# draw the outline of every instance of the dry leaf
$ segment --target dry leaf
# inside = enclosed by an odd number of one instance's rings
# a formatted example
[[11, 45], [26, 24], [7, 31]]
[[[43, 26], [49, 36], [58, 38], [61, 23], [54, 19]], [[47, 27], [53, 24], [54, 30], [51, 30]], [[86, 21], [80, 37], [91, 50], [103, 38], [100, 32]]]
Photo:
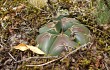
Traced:
[[24, 51], [28, 49], [30, 49], [26, 46], [27, 45], [22, 43], [16, 46], [14, 46], [14, 49], [18, 49], [22, 51]]
[[21, 43], [22, 44], [20, 44], [16, 46], [14, 46], [14, 49], [18, 49], [22, 51], [26, 51], [25, 50], [29, 49], [35, 53], [40, 54], [46, 54], [37, 47], [32, 46]]
[[37, 47], [27, 45], [28, 48], [32, 51], [38, 54], [46, 54], [42, 51]]

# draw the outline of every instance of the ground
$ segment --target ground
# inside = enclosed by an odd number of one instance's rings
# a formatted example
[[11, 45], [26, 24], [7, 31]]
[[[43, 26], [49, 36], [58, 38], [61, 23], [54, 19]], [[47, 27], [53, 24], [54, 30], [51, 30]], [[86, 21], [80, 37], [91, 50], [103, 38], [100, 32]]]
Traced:
[[[85, 45], [87, 46], [76, 51], [64, 59], [60, 57], [49, 57], [42, 55], [40, 55], [36, 54], [29, 50], [23, 52], [19, 50], [12, 49], [12, 48], [20, 43], [23, 43], [35, 46], [36, 44], [35, 40], [38, 34], [38, 30], [41, 26], [46, 24], [50, 21], [52, 20], [52, 19], [55, 15], [53, 10], [46, 7], [41, 10], [42, 9], [37, 9], [37, 8], [31, 5], [25, 0], [18, 0], [20, 1], [14, 0], [0, 0], [0, 69], [3, 70], [109, 70], [110, 68], [110, 33], [110, 28], [107, 28], [107, 26], [102, 26], [98, 25], [95, 19], [94, 13], [96, 8], [96, 3], [94, 0], [93, 2], [88, 0], [80, 1], [78, 1], [70, 3], [69, 1], [65, 2], [62, 1], [57, 4], [58, 5], [54, 4], [54, 10], [56, 10], [65, 9], [69, 11], [69, 17], [74, 18], [75, 18], [81, 22], [89, 28], [91, 32], [92, 40], [91, 44], [87, 45]], [[39, 66], [25, 66], [28, 65], [32, 65], [30, 64], [35, 64]], [[57, 8], [61, 7], [60, 8], [60, 9]], [[69, 53], [68, 51], [67, 55]], [[44, 65], [44, 66], [42, 65], [43, 63]], [[30, 57], [35, 57], [33, 58]]]

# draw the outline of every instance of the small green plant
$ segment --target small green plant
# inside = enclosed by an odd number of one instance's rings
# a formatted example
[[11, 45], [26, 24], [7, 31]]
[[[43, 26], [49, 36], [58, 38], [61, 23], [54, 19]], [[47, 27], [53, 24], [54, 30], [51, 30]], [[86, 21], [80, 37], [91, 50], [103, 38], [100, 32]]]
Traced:
[[69, 18], [62, 16], [60, 16], [54, 20], [57, 22], [51, 22], [40, 28], [39, 31], [40, 35], [38, 35], [36, 40], [38, 45], [38, 49], [39, 48], [48, 55], [50, 55], [54, 56], [59, 55], [64, 51], [65, 51], [67, 46], [68, 47], [74, 48], [87, 43], [90, 41], [90, 36], [89, 38], [90, 33], [89, 29], [82, 24], [77, 20], [73, 18]]
[[97, 3], [97, 22], [99, 25], [108, 24], [110, 23], [110, 0], [98, 0]]

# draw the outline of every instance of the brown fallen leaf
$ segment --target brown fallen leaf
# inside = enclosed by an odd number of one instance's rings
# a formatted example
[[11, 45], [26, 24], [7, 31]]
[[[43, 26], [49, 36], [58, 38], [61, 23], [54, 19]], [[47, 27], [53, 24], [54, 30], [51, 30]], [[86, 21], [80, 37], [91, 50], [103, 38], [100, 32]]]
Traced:
[[22, 51], [26, 51], [25, 50], [29, 49], [35, 53], [40, 54], [46, 54], [37, 47], [32, 46], [21, 43], [22, 44], [20, 44], [16, 46], [14, 46], [14, 49], [18, 49]]

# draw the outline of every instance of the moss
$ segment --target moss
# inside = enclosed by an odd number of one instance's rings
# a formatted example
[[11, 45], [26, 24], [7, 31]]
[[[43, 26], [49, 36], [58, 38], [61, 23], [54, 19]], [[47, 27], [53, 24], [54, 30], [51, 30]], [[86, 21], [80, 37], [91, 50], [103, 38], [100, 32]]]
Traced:
[[[18, 63], [18, 70], [46, 70], [50, 69], [57, 70], [74, 70], [78, 69], [83, 70], [87, 69], [90, 70], [98, 70], [98, 69], [95, 65], [97, 57], [98, 55], [102, 56], [103, 53], [108, 55], [106, 56], [109, 57], [110, 57], [110, 48], [109, 44], [110, 40], [109, 39], [110, 37], [108, 33], [110, 33], [110, 29], [104, 30], [103, 27], [97, 25], [95, 21], [95, 18], [93, 14], [97, 4], [96, 1], [92, 0], [93, 2], [84, 2], [80, 3], [76, 2], [75, 4], [67, 2], [70, 0], [67, 0], [66, 4], [63, 0], [61, 1], [63, 2], [57, 2], [60, 4], [55, 4], [55, 9], [56, 11], [59, 7], [63, 6], [63, 7], [68, 9], [69, 13], [71, 13], [69, 17], [74, 17], [80, 21], [88, 27], [91, 31], [91, 33], [94, 39], [93, 41], [95, 42], [93, 46], [89, 47], [86, 49], [80, 50], [74, 54], [68, 57], [67, 60], [65, 60], [61, 62], [60, 61], [52, 63], [46, 66], [42, 67], [27, 67], [24, 65], [31, 64], [38, 64], [47, 62], [47, 59], [39, 59], [31, 60], [27, 62], [23, 61], [25, 62]], [[37, 29], [41, 27], [41, 25], [45, 24], [50, 21], [51, 21], [53, 15], [49, 12], [53, 12], [52, 11], [48, 9], [49, 10], [44, 9], [43, 11], [41, 10], [39, 10], [32, 6], [27, 2], [27, 0], [0, 0], [0, 21], [1, 21], [1, 18], [3, 19], [8, 13], [11, 17], [8, 21], [4, 21], [10, 23], [8, 22], [12, 23], [6, 26], [8, 27], [4, 30], [2, 26], [1, 27], [1, 22], [0, 23], [0, 45], [2, 45], [7, 49], [9, 49], [10, 49], [13, 42], [10, 42], [10, 38], [8, 38], [14, 34], [24, 34], [27, 32], [21, 32], [24, 31], [20, 28], [24, 28], [27, 27], [27, 29], [28, 29], [32, 28], [33, 32], [32, 33], [28, 35], [27, 33], [26, 37], [29, 38], [24, 40], [30, 42], [30, 40], [35, 39], [38, 33], [37, 34]], [[33, 53], [29, 51], [24, 52], [26, 53], [19, 51], [11, 51], [11, 52], [8, 50], [9, 51], [3, 50], [2, 52], [0, 48], [0, 67], [3, 69], [9, 68], [9, 66], [13, 68], [15, 68], [14, 63], [14, 61], [11, 61], [10, 65], [5, 65], [3, 64], [7, 62], [12, 58], [6, 53], [8, 52], [10, 52], [14, 58], [18, 60], [25, 59], [23, 58], [35, 56], [38, 57], [42, 56], [43, 55], [38, 55]], [[26, 8], [25, 8], [20, 11], [12, 11], [12, 8], [16, 7], [22, 5], [20, 4], [24, 4]], [[108, 15], [103, 12], [105, 12], [109, 13], [110, 12], [106, 10], [104, 11], [98, 11], [104, 15]], [[103, 20], [99, 20], [104, 23], [109, 23], [104, 21], [108, 20], [107, 19]], [[21, 25], [21, 22], [26, 22], [26, 25]], [[105, 70], [103, 67], [103, 66], [99, 68], [101, 69], [99, 70]], [[101, 17], [101, 19], [106, 17], [107, 18], [109, 17], [103, 16], [105, 17]], [[53, 57], [52, 59], [48, 59], [48, 61], [50, 60], [54, 60]], [[99, 63], [99, 66], [104, 65]], [[3, 8], [6, 9], [4, 12]], [[102, 16], [99, 14], [98, 14], [99, 15], [98, 17]], [[13, 29], [13, 28], [17, 28], [18, 29]], [[104, 6], [107, 8], [105, 4]], [[64, 7], [67, 6], [68, 4], [68, 7]], [[16, 16], [14, 15], [19, 14]], [[102, 61], [100, 62], [103, 62], [103, 58]], [[6, 1], [7, 1], [6, 4], [5, 2]], [[4, 3], [5, 3], [5, 5], [3, 5]], [[98, 22], [99, 24], [101, 23], [99, 22]], [[19, 39], [22, 40], [22, 38]], [[3, 65], [3, 66], [1, 65], [2, 63]], [[100, 0], [102, 1], [104, 0]], [[110, 0], [106, 0], [108, 1]], [[108, 3], [110, 3], [109, 1]], [[91, 5], [89, 4], [91, 3]], [[84, 6], [85, 5], [87, 6]], [[85, 7], [82, 7], [83, 6]], [[31, 61], [33, 62], [30, 62]], [[87, 66], [89, 67], [86, 67]]]
[[109, 9], [107, 5], [110, 5], [108, 3], [110, 3], [109, 0], [106, 0], [107, 2], [106, 4], [104, 0], [99, 0], [98, 2], [97, 15], [97, 23], [100, 24], [108, 24], [110, 22], [109, 18], [110, 20], [110, 14], [109, 16], [110, 12], [110, 7]]
[[80, 61], [81, 65], [86, 66], [90, 64], [92, 62], [86, 58], [84, 58]]

